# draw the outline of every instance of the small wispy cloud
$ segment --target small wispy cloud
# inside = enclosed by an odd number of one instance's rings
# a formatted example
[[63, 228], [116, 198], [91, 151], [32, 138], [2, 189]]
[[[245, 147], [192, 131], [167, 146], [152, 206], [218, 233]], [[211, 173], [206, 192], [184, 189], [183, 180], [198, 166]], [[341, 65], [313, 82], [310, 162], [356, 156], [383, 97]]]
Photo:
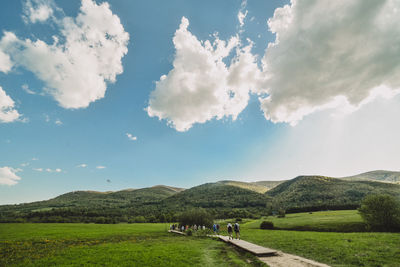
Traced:
[[58, 168], [54, 169], [48, 168], [33, 168], [34, 171], [42, 172], [46, 171], [44, 172], [53, 173], [61, 173], [62, 171], [62, 169]]
[[24, 163], [21, 163], [20, 166], [25, 167], [31, 164], [28, 162]]
[[[53, 121], [53, 119], [47, 114], [43, 114], [44, 116], [45, 122], [49, 123]], [[54, 120], [54, 123], [59, 126], [63, 124], [64, 123], [60, 120], [62, 119], [56, 118], [58, 119]]]
[[34, 157], [30, 160], [35, 161], [40, 160], [38, 158]]
[[248, 13], [247, 9], [244, 13], [241, 11], [238, 12], [238, 18], [240, 26], [241, 27], [245, 26], [244, 25], [244, 20], [246, 17]]
[[99, 165], [101, 166], [98, 166], [95, 168], [100, 169], [105, 169], [107, 167], [103, 166]]
[[22, 88], [26, 93], [34, 95], [37, 94], [37, 93], [31, 90], [27, 84], [23, 84], [22, 87]]
[[126, 132], [126, 136], [127, 136], [129, 140], [134, 141], [138, 140], [137, 139], [137, 137], [132, 135], [133, 134], [127, 133]]
[[248, 10], [245, 10], [245, 9], [247, 5], [247, 1], [246, 0], [242, 2], [241, 7], [239, 11], [237, 16], [240, 26], [241, 29], [244, 25], [244, 21], [248, 13]]
[[80, 164], [75, 167], [82, 168], [86, 168], [87, 166], [87, 164], [83, 164], [85, 163], [81, 164]]

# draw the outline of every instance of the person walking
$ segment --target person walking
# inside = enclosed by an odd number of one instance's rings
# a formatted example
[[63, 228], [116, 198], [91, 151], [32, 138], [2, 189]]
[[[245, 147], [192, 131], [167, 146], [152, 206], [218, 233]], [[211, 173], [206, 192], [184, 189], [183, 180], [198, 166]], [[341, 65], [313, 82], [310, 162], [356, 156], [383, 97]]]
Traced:
[[216, 229], [217, 235], [219, 235], [220, 227], [220, 225], [218, 224], [216, 224]]
[[213, 227], [213, 231], [215, 235], [216, 233], [216, 224], [214, 222]]
[[234, 228], [236, 239], [239, 239], [240, 241], [240, 227], [239, 223], [236, 222], [234, 225]]
[[229, 241], [231, 238], [233, 241], [232, 232], [233, 231], [231, 223], [228, 223], [227, 225], [228, 237]]

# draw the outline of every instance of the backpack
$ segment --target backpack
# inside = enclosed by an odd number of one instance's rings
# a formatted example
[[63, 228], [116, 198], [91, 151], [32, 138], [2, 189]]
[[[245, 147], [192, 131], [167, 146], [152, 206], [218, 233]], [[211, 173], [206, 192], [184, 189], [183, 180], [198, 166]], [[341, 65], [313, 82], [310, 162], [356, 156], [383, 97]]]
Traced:
[[235, 223], [234, 228], [235, 232], [238, 232], [239, 230], [239, 224], [237, 223]]
[[232, 226], [230, 225], [228, 225], [228, 232], [231, 232], [232, 230]]

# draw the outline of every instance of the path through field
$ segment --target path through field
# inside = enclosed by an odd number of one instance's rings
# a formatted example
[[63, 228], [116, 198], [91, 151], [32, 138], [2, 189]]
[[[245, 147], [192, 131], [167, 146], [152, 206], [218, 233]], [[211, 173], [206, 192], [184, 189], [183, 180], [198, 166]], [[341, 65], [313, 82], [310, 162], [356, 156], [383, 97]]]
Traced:
[[234, 239], [228, 240], [230, 239], [226, 236], [219, 235], [218, 238], [223, 241], [234, 245], [255, 255], [263, 262], [267, 264], [271, 267], [330, 267], [328, 265], [311, 260], [298, 256], [285, 253], [275, 250], [260, 246], [246, 241]]
[[[330, 267], [328, 265], [311, 260], [298, 256], [285, 253], [275, 250], [257, 245], [243, 240], [233, 239], [229, 239], [228, 236], [218, 235], [210, 235], [210, 237], [215, 237], [225, 242], [233, 245], [241, 249], [249, 252], [253, 254], [259, 258], [259, 260], [267, 264], [271, 267]], [[169, 232], [180, 234], [184, 234], [184, 233], [177, 231], [170, 230]]]

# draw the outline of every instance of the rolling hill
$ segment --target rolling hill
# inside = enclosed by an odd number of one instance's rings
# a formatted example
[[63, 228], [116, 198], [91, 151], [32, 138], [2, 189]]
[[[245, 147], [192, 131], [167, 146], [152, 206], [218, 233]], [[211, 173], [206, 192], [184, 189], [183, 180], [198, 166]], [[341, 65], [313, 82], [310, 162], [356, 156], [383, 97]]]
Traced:
[[234, 186], [224, 182], [218, 182], [216, 183], [209, 183], [191, 188], [164, 199], [160, 203], [160, 208], [166, 210], [178, 212], [193, 209], [201, 208], [205, 209], [216, 218], [249, 217], [257, 217], [262, 214], [266, 214], [266, 207], [268, 203], [271, 203], [271, 198], [267, 195], [255, 192], [237, 185]]
[[377, 170], [375, 171], [374, 171], [363, 173], [357, 175], [345, 177], [340, 178], [340, 179], [352, 181], [361, 181], [365, 180], [385, 182], [394, 183], [400, 184], [400, 172], [394, 171]]
[[[79, 191], [70, 192], [49, 200], [15, 205], [6, 205], [0, 206], [0, 222], [12, 221], [15, 217], [30, 221], [43, 221], [46, 217], [51, 221], [64, 222], [62, 221], [75, 222], [85, 221], [90, 222], [97, 222], [97, 218], [119, 218], [118, 220], [127, 216], [135, 217], [146, 213], [146, 209], [153, 213], [157, 204], [162, 200], [184, 190], [185, 189], [159, 185], [147, 188], [137, 189], [130, 189], [113, 192]], [[68, 220], [61, 220], [67, 216]]]
[[95, 222], [102, 223], [125, 222], [161, 222], [174, 220], [181, 212], [191, 209], [204, 208], [218, 218], [247, 217], [256, 217], [282, 208], [289, 212], [336, 209], [352, 209], [357, 208], [364, 197], [369, 194], [390, 194], [400, 198], [400, 184], [396, 184], [399, 172], [374, 171], [341, 179], [322, 176], [300, 176], [290, 180], [282, 181], [267, 181], [253, 182], [223, 181], [205, 184], [186, 189], [172, 187], [160, 185], [141, 189], [129, 189], [113, 192], [77, 191], [67, 193], [49, 200], [15, 205], [6, 205], [0, 206], [0, 222], [28, 221], [33, 222]]
[[253, 183], [236, 181], [227, 180], [223, 181], [220, 181], [219, 183], [227, 185], [241, 188], [253, 191], [259, 193], [265, 193], [267, 190], [268, 192], [268, 187], [261, 185], [260, 185]]
[[362, 199], [369, 194], [388, 194], [396, 196], [400, 196], [400, 185], [373, 181], [352, 181], [322, 176], [300, 176], [280, 184], [274, 188], [266, 192], [267, 195], [273, 198], [273, 205], [275, 209], [280, 207], [290, 211], [303, 211], [312, 210], [335, 209], [341, 209], [354, 208], [358, 207]]
[[246, 189], [259, 193], [264, 193], [278, 185], [286, 181], [287, 180], [275, 181], [265, 181], [249, 182], [235, 181], [229, 180], [225, 180], [223, 181], [219, 181], [219, 183], [222, 183], [226, 185], [229, 185]]
[[185, 190], [170, 197], [166, 198], [162, 201], [163, 204], [178, 209], [183, 206], [189, 207], [216, 208], [220, 207], [227, 208], [265, 207], [266, 203], [271, 199], [268, 196], [255, 192], [251, 190], [219, 182], [215, 183], [208, 183]]

